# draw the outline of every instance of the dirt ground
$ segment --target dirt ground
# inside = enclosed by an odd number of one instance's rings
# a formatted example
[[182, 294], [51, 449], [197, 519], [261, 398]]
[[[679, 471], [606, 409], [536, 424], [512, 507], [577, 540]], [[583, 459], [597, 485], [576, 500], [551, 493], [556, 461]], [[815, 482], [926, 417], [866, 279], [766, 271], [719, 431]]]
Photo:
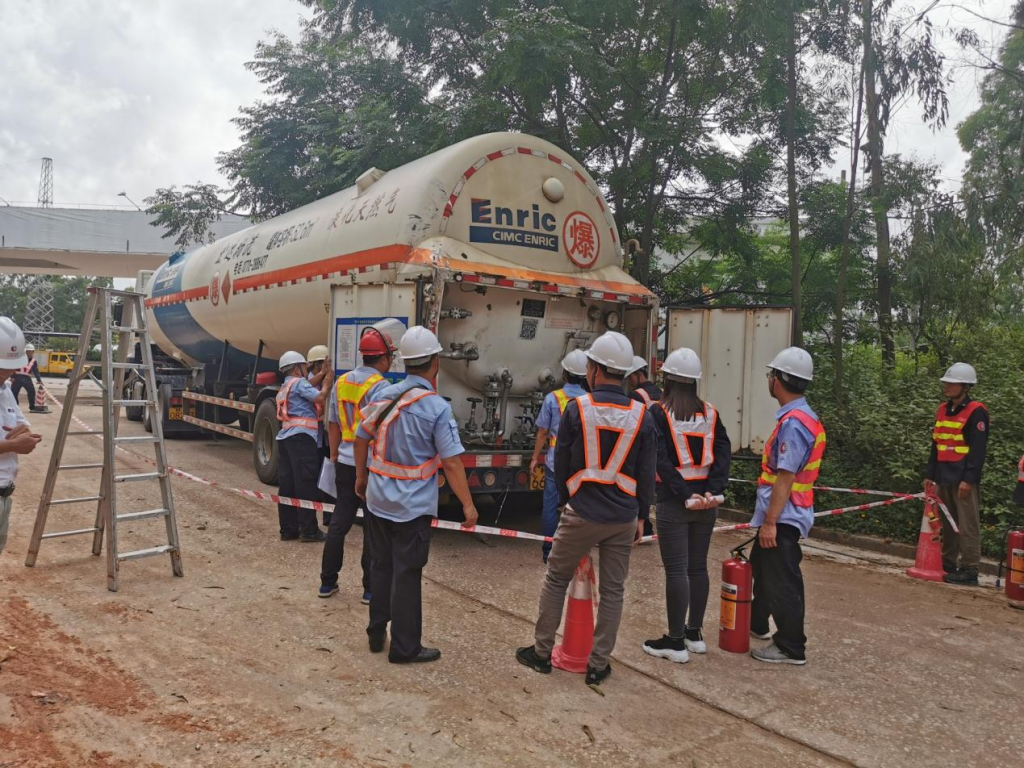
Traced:
[[[637, 548], [627, 586], [627, 607], [603, 697], [585, 687], [581, 676], [560, 672], [543, 677], [515, 663], [514, 648], [529, 643], [543, 569], [538, 543], [436, 531], [424, 584], [424, 641], [443, 649], [440, 663], [398, 667], [368, 652], [356, 554], [344, 568], [338, 596], [317, 599], [320, 545], [278, 541], [275, 506], [177, 479], [173, 480], [186, 577], [173, 578], [167, 557], [126, 562], [118, 594], [107, 591], [104, 559], [91, 557], [89, 536], [47, 540], [33, 570], [23, 564], [58, 414], [32, 418], [46, 442], [21, 464], [9, 545], [0, 558], [0, 766], [446, 766], [743, 765], [986, 766], [1019, 764], [1022, 736], [1013, 718], [1023, 681], [1024, 613], [1010, 609], [992, 588], [956, 588], [914, 581], [901, 574], [906, 563], [811, 541], [805, 549], [810, 663], [804, 668], [770, 666], [716, 648], [718, 565], [740, 535], [719, 535], [712, 546], [712, 597], [705, 624], [710, 653], [680, 666], [644, 655], [640, 644], [665, 632], [663, 575], [656, 546]], [[258, 490], [246, 443], [200, 439], [168, 442], [172, 465], [219, 482]], [[123, 550], [161, 544], [162, 522], [150, 520], [119, 527]], [[94, 511], [83, 505], [54, 507], [48, 530], [86, 527]], [[120, 497], [121, 512], [152, 508], [156, 483], [131, 483]], [[59, 495], [93, 495], [99, 475], [84, 470], [61, 475]], [[538, 515], [512, 499], [502, 511], [502, 526], [536, 531]], [[98, 439], [71, 436], [67, 461], [98, 460]], [[93, 427], [100, 424], [100, 408], [83, 403], [76, 412]], [[358, 553], [362, 530], [353, 529], [348, 552]], [[128, 458], [122, 466], [145, 472], [145, 463]], [[122, 434], [143, 433], [132, 423]]]

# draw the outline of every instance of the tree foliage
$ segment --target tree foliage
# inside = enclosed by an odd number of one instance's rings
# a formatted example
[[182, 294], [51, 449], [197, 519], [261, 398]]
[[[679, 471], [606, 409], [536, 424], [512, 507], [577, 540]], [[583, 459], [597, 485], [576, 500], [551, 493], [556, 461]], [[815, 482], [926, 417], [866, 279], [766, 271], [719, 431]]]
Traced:
[[996, 262], [1005, 309], [1018, 314], [1024, 309], [1024, 175], [1024, 0], [1018, 0], [1014, 8], [1011, 26], [997, 59], [982, 54], [982, 67], [988, 71], [981, 88], [981, 106], [958, 127], [960, 143], [970, 156], [964, 175], [963, 192], [970, 218], [983, 224], [989, 248]]
[[[53, 286], [54, 322], [52, 330], [60, 332], [80, 332], [88, 300], [88, 287], [94, 285], [111, 288], [113, 281], [109, 278], [52, 276], [49, 280]], [[24, 330], [25, 324], [29, 287], [37, 276], [16, 274], [0, 274], [0, 306], [3, 314], [10, 317]]]

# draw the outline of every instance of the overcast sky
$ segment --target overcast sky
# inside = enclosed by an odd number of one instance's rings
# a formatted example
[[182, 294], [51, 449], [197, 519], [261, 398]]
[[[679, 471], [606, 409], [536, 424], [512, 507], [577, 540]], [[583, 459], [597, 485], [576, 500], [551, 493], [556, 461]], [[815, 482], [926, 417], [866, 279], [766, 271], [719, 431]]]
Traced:
[[[8, 201], [34, 203], [37, 197], [40, 157], [54, 158], [56, 204], [124, 205], [117, 192], [125, 191], [139, 204], [159, 186], [202, 181], [224, 182], [216, 167], [216, 153], [237, 146], [239, 136], [230, 121], [240, 106], [253, 103], [263, 92], [255, 77], [243, 67], [271, 28], [296, 36], [305, 8], [290, 0], [0, 0], [0, 196]], [[922, 124], [916, 104], [910, 102], [897, 115], [885, 149], [941, 162], [944, 175], [952, 185], [959, 179], [963, 158], [954, 129], [976, 106], [980, 75], [970, 69], [953, 69], [957, 80], [950, 93], [950, 123], [936, 134]], [[968, 24], [995, 45], [1005, 30], [981, 21], [964, 10], [937, 10], [934, 20]], [[959, 4], [1005, 20], [1013, 0], [963, 0]], [[961, 58], [951, 40], [943, 44], [953, 59]], [[927, 0], [914, 0], [913, 5], [924, 6]]]

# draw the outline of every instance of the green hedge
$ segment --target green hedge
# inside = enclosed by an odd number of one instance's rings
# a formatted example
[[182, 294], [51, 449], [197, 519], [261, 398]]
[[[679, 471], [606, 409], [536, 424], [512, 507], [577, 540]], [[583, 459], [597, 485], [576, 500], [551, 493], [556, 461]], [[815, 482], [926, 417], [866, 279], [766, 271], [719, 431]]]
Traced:
[[[832, 391], [834, 371], [828, 349], [813, 349], [817, 376], [807, 398], [827, 427], [828, 441], [819, 484], [905, 492], [918, 492], [930, 449], [934, 412], [942, 397], [939, 379], [946, 366], [929, 353], [899, 355], [894, 371], [887, 373], [875, 346], [859, 345], [846, 348], [844, 379], [847, 396], [843, 404], [837, 404]], [[982, 553], [996, 559], [1002, 556], [1007, 527], [1024, 525], [1024, 510], [1010, 501], [1017, 483], [1017, 464], [1024, 450], [1024, 327], [996, 327], [977, 332], [956, 351], [956, 358], [975, 365], [980, 379], [972, 394], [987, 405], [991, 421], [987, 458], [982, 481]], [[920, 527], [922, 504], [911, 501], [873, 510], [818, 520], [818, 526], [916, 543]], [[820, 510], [842, 507], [874, 499], [846, 494], [818, 493], [815, 506]], [[731, 500], [742, 508], [753, 508], [753, 489], [735, 484], [730, 488]], [[757, 472], [753, 463], [737, 462], [734, 476], [754, 478]]]

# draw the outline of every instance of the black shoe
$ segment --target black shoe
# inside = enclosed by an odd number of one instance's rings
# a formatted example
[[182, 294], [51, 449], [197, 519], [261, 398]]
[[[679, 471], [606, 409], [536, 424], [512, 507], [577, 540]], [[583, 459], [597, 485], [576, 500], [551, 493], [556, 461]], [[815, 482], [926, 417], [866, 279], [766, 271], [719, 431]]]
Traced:
[[540, 656], [536, 651], [535, 646], [531, 646], [518, 648], [516, 652], [516, 658], [522, 664], [529, 667], [535, 671], [544, 674], [550, 674], [552, 670], [551, 660]]
[[385, 635], [381, 634], [382, 635], [369, 635], [369, 648], [372, 653], [379, 653], [383, 651], [385, 643]]
[[389, 655], [389, 662], [396, 664], [419, 663], [432, 662], [441, 658], [441, 650], [434, 648], [430, 648], [424, 647], [416, 656], [404, 659], [394, 658]]
[[665, 634], [662, 638], [655, 640], [648, 640], [644, 642], [642, 650], [649, 655], [679, 663], [685, 663], [689, 661], [689, 654], [683, 638], [673, 638]]
[[956, 565], [944, 560], [942, 562], [942, 568], [945, 573], [955, 573], [958, 569]]
[[315, 534], [301, 534], [299, 537], [302, 542], [323, 542], [326, 537], [322, 531], [317, 527]]
[[282, 533], [279, 538], [283, 541], [289, 541], [298, 540], [301, 536], [297, 533], [290, 533], [286, 534]]
[[977, 569], [969, 568], [960, 568], [955, 571], [944, 576], [944, 582], [950, 584], [968, 586], [979, 586]]
[[607, 678], [611, 675], [611, 667], [609, 663], [603, 670], [597, 670], [588, 665], [585, 678], [586, 685], [591, 686], [598, 686]]

